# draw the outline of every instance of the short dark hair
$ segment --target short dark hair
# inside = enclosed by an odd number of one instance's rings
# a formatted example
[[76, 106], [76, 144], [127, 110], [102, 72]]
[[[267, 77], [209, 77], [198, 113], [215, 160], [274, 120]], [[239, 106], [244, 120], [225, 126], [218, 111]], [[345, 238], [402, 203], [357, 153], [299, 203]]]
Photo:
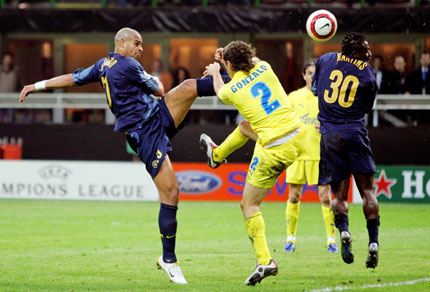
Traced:
[[316, 64], [316, 60], [313, 58], [311, 58], [307, 60], [303, 66], [302, 71], [303, 75], [304, 74], [306, 73], [306, 69], [311, 66], [315, 66]]
[[247, 74], [254, 66], [252, 59], [256, 56], [256, 50], [251, 44], [241, 41], [233, 41], [228, 44], [223, 50], [223, 60], [228, 61], [232, 64], [232, 69], [236, 72], [241, 71], [245, 71]]
[[364, 34], [353, 32], [349, 32], [345, 37], [342, 42], [342, 54], [348, 57], [358, 58], [358, 56], [361, 58], [365, 57], [368, 49], [365, 45], [364, 43], [366, 40]]

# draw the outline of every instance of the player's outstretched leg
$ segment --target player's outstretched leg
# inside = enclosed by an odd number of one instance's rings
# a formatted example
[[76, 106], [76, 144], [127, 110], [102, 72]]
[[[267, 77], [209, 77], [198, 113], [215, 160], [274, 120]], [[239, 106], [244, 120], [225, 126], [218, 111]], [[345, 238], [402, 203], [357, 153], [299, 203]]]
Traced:
[[165, 94], [164, 99], [171, 116], [173, 118], [176, 128], [180, 125], [184, 119], [192, 104], [198, 96], [197, 90], [196, 79], [187, 79], [177, 86]]
[[221, 164], [226, 162], [226, 158], [232, 153], [236, 150], [244, 146], [249, 139], [257, 139], [258, 137], [252, 130], [249, 121], [243, 120], [229, 136], [218, 146], [214, 143], [208, 135], [204, 134], [200, 135], [200, 146], [207, 156], [208, 164], [211, 168], [217, 168]]
[[274, 276], [278, 273], [278, 268], [276, 262], [272, 259], [271, 259], [268, 265], [262, 265], [258, 263], [257, 263], [256, 267], [250, 276], [246, 279], [245, 284], [250, 286], [254, 286], [255, 284], [259, 283], [265, 278], [269, 276]]
[[207, 158], [208, 166], [214, 169], [218, 167], [223, 163], [225, 163], [228, 161], [224, 159], [220, 162], [215, 161], [213, 156], [213, 152], [218, 146], [212, 140], [209, 136], [203, 133], [204, 134], [201, 134], [199, 142], [200, 146], [200, 147], [204, 152]]
[[349, 264], [353, 263], [354, 259], [354, 254], [352, 250], [352, 239], [350, 233], [347, 231], [343, 231], [340, 236], [341, 242], [341, 252], [342, 258], [345, 263]]
[[160, 208], [158, 221], [160, 231], [163, 250], [162, 256], [158, 259], [157, 264], [158, 268], [163, 269], [168, 276], [171, 282], [178, 284], [187, 284], [176, 257], [175, 249], [177, 226], [177, 221], [176, 216], [178, 208], [179, 189], [175, 174], [172, 167], [169, 157], [166, 155], [159, 171], [155, 177], [154, 182], [160, 195]]

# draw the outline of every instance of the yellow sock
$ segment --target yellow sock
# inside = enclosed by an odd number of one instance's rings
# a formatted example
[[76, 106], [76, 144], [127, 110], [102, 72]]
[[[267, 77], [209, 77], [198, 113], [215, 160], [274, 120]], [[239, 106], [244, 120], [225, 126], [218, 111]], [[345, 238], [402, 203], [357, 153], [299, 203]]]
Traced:
[[291, 203], [289, 200], [287, 203], [286, 213], [287, 231], [287, 241], [291, 241], [295, 243], [296, 239], [296, 235], [298, 219], [300, 211], [300, 202], [296, 203]]
[[221, 162], [233, 152], [237, 149], [241, 148], [249, 139], [249, 138], [244, 136], [240, 131], [240, 126], [238, 126], [218, 147], [214, 149], [213, 153], [213, 157], [216, 162]]
[[259, 263], [262, 265], [267, 265], [270, 263], [271, 257], [266, 240], [265, 233], [265, 225], [263, 217], [261, 212], [257, 212], [244, 221], [248, 232], [248, 235], [250, 239]]
[[328, 207], [321, 205], [322, 209], [322, 213], [327, 235], [327, 244], [331, 243], [335, 243], [336, 230], [334, 222], [334, 215], [332, 209]]

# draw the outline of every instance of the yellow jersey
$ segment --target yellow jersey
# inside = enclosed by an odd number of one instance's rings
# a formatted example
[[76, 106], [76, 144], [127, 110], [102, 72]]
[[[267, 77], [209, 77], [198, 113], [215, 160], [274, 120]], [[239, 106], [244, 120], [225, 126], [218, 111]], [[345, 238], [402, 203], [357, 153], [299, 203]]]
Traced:
[[300, 160], [320, 160], [320, 144], [321, 134], [314, 128], [318, 121], [317, 117], [319, 112], [318, 105], [318, 97], [313, 95], [313, 93], [305, 87], [304, 87], [292, 92], [288, 96], [292, 105], [296, 112], [297, 117], [301, 120], [302, 126], [307, 130], [305, 131], [306, 135], [302, 147], [303, 149], [301, 155], [297, 158]]
[[233, 104], [236, 108], [250, 123], [252, 128], [258, 135], [258, 143], [264, 147], [281, 138], [300, 127], [300, 123], [290, 102], [279, 80], [268, 63], [264, 61], [259, 61], [248, 74], [243, 71], [239, 71], [235, 73], [231, 80], [220, 89], [218, 96], [225, 104]]

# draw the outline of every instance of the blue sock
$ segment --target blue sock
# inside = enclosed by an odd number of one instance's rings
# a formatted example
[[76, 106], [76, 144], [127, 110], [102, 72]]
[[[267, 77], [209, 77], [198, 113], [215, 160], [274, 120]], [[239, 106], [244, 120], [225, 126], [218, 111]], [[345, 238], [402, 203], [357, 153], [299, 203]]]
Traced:
[[[212, 76], [208, 76], [208, 77], [196, 79], [197, 83], [197, 90], [198, 96], [215, 96], [216, 94], [213, 87], [213, 78]], [[229, 76], [227, 75], [222, 75], [222, 78], [225, 84], [231, 80]]]
[[176, 215], [178, 207], [165, 204], [161, 203], [160, 205], [159, 218], [159, 226], [161, 237], [163, 249], [163, 258], [164, 262], [168, 263], [172, 263], [177, 261], [175, 253], [175, 244], [176, 238], [177, 224]]
[[343, 213], [337, 213], [339, 214], [335, 214], [335, 219], [334, 217], [335, 225], [338, 229], [340, 233], [344, 231], [350, 232], [349, 231], [349, 224], [348, 215]]
[[379, 246], [378, 236], [379, 232], [380, 219], [368, 219], [367, 222], [367, 226], [369, 238], [369, 244], [373, 242], [377, 242]]

